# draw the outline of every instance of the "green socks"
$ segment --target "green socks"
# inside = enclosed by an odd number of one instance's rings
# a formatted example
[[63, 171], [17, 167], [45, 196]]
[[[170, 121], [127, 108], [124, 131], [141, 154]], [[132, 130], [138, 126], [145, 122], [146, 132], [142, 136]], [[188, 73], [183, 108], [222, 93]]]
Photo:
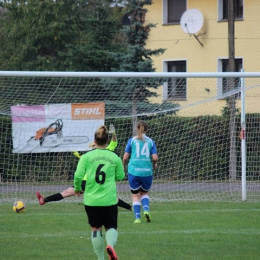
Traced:
[[118, 234], [117, 230], [113, 228], [109, 228], [111, 229], [107, 230], [106, 235], [106, 239], [107, 245], [109, 245], [113, 247], [114, 248], [116, 244], [117, 240]]
[[102, 236], [102, 232], [100, 231], [93, 231], [91, 237], [91, 239], [94, 251], [98, 258], [98, 260], [104, 260], [104, 241]]
[[[91, 237], [91, 239], [94, 251], [98, 258], [98, 260], [104, 260], [104, 242], [101, 231], [93, 231]], [[114, 248], [116, 244], [118, 235], [117, 229], [111, 228], [106, 233], [106, 237], [107, 245], [109, 245], [113, 247]]]

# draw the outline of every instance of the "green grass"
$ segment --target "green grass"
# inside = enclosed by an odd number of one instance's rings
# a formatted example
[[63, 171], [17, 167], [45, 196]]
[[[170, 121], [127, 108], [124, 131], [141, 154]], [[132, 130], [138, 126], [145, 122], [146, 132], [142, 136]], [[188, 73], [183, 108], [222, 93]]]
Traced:
[[[120, 260], [154, 260], [163, 259], [167, 260], [178, 259], [182, 260], [191, 259], [195, 260], [228, 259], [243, 259], [252, 260], [259, 259], [260, 253], [260, 204], [244, 202], [226, 203], [198, 202], [173, 202], [169, 203], [151, 203], [151, 209], [152, 223], [146, 223], [143, 218], [141, 224], [133, 224], [133, 213], [120, 208], [119, 213], [119, 235], [116, 250]], [[26, 212], [19, 214], [12, 212], [12, 205], [0, 205], [0, 260], [11, 259], [63, 260], [68, 259], [97, 259], [93, 251], [90, 236], [90, 230], [82, 203], [61, 203], [50, 203], [43, 206], [36, 204], [28, 204]]]

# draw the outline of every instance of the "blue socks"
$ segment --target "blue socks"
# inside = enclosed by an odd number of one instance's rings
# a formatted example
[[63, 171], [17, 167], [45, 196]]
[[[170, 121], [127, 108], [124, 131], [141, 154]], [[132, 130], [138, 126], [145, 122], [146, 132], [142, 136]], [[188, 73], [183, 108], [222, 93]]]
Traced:
[[148, 211], [149, 213], [149, 196], [148, 195], [144, 195], [141, 197], [141, 201], [142, 205], [144, 211]]

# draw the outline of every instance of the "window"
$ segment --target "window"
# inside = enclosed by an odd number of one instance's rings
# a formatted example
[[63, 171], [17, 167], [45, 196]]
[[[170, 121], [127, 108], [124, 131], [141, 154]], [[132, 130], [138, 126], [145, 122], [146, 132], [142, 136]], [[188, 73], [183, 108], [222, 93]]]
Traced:
[[[219, 80], [221, 80], [220, 84], [221, 90], [219, 91], [221, 95], [225, 94], [226, 93], [235, 87], [240, 87], [240, 79], [236, 77], [234, 82], [231, 81], [227, 78], [222, 78]], [[228, 72], [228, 68], [229, 60], [227, 59], [220, 59], [219, 62], [219, 67], [220, 67], [219, 71], [224, 72]], [[235, 70], [236, 72], [240, 72], [243, 67], [243, 62], [242, 58], [236, 58], [235, 61]], [[236, 95], [236, 98], [240, 98], [240, 93]], [[232, 85], [232, 86], [229, 85], [233, 84]]]
[[[228, 1], [230, 0], [219, 0], [219, 20], [227, 20], [228, 18]], [[243, 19], [243, 1], [245, 0], [234, 0], [234, 17], [236, 20]]]
[[179, 24], [182, 14], [186, 11], [187, 1], [188, 0], [163, 0], [163, 24]]
[[130, 18], [129, 14], [125, 14], [122, 19], [122, 25], [125, 26], [129, 26], [130, 24]]
[[[186, 78], [170, 78], [167, 83], [164, 84], [164, 89], [163, 91], [164, 99], [171, 100], [186, 100], [187, 96], [187, 86]], [[164, 71], [171, 72], [186, 72], [186, 61], [182, 60], [180, 61], [170, 61], [164, 62]]]

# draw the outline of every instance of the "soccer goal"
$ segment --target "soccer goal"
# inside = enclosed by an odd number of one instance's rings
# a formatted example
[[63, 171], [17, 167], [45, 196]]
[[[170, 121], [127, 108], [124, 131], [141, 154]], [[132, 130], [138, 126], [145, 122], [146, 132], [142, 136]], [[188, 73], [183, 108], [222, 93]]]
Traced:
[[[235, 72], [231, 73], [136, 73], [44, 72], [11, 72], [1, 71], [0, 76], [0, 127], [1, 156], [0, 161], [0, 203], [11, 202], [20, 199], [30, 202], [37, 202], [34, 192], [39, 191], [45, 196], [60, 192], [73, 185], [73, 176], [79, 159], [73, 155], [73, 150], [83, 154], [93, 140], [95, 130], [102, 124], [115, 126], [119, 144], [116, 151], [122, 159], [127, 140], [135, 134], [136, 123], [140, 120], [145, 120], [149, 127], [147, 135], [155, 140], [159, 157], [158, 168], [154, 173], [153, 185], [150, 194], [151, 201], [197, 200], [202, 201], [260, 201], [260, 73]], [[118, 183], [118, 193], [121, 198], [130, 201], [131, 197], [126, 176], [126, 179]], [[63, 201], [81, 201], [82, 198], [71, 197]]]

